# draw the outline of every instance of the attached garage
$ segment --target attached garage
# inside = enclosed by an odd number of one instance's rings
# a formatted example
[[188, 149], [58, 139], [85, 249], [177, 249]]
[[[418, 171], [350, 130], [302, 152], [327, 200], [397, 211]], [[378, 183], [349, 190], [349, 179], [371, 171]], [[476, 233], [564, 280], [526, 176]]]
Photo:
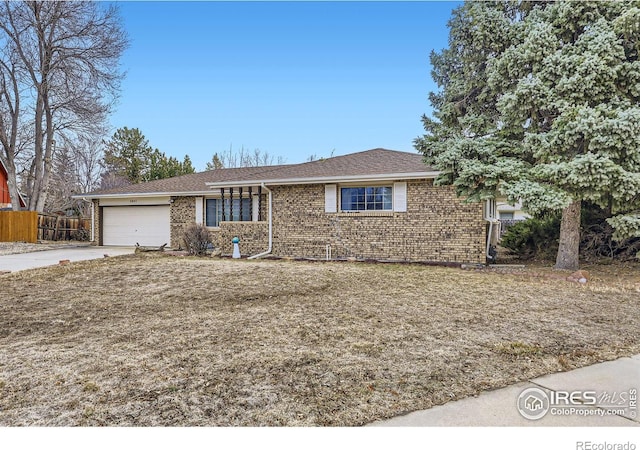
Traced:
[[160, 246], [164, 244], [170, 245], [170, 205], [103, 206], [102, 211], [102, 245], [123, 246], [133, 246], [137, 243], [142, 246]]

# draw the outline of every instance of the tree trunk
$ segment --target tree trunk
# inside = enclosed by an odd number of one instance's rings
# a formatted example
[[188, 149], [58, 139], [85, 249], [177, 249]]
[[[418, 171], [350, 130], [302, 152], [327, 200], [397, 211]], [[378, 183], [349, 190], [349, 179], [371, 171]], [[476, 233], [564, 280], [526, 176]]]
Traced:
[[29, 198], [28, 210], [33, 211], [37, 211], [37, 206], [39, 201], [39, 197], [43, 189], [42, 183], [44, 174], [43, 173], [44, 166], [43, 143], [44, 136], [43, 127], [43, 106], [41, 86], [38, 86], [38, 92], [36, 100], [34, 127], [34, 141], [33, 143], [35, 156], [32, 164], [33, 172], [33, 183], [31, 192], [28, 192]]
[[50, 178], [55, 142], [53, 138], [53, 116], [48, 101], [49, 92], [43, 98], [45, 118], [44, 146], [43, 170], [41, 180], [41, 189], [38, 196], [38, 200], [36, 206], [36, 211], [40, 212], [44, 211], [49, 190]]
[[562, 212], [559, 246], [556, 260], [555, 269], [579, 270], [579, 254], [580, 232], [581, 201], [577, 200], [565, 208]]
[[22, 207], [20, 201], [19, 191], [17, 187], [17, 180], [15, 166], [14, 162], [10, 160], [9, 167], [6, 167], [7, 171], [7, 181], [12, 208], [13, 211], [21, 211]]

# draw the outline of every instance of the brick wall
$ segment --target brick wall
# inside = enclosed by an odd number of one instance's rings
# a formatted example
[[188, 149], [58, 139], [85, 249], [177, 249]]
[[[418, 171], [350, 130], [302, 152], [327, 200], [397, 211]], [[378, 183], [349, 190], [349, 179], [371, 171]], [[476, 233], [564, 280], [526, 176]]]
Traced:
[[94, 211], [94, 241], [91, 243], [94, 245], [102, 245], [101, 236], [102, 210], [99, 205], [99, 200], [95, 199], [92, 200]]
[[[209, 235], [215, 249], [221, 249], [223, 255], [231, 255], [233, 250], [231, 239], [237, 235], [241, 240], [240, 247], [242, 255], [252, 255], [265, 251], [268, 244], [268, 222], [222, 222], [219, 229], [209, 229]], [[187, 226], [195, 222], [195, 197], [175, 197], [170, 209], [170, 228], [171, 240], [170, 247], [175, 248], [185, 248], [183, 233]], [[266, 218], [266, 195], [263, 199], [261, 207], [262, 213]]]
[[[453, 262], [485, 262], [485, 228], [481, 203], [466, 204], [457, 198], [452, 187], [434, 187], [432, 180], [416, 180], [407, 183], [407, 212], [325, 213], [324, 184], [273, 187], [273, 254], [277, 256], [290, 256], [324, 258], [327, 244], [331, 245], [332, 257], [337, 258], [351, 257], [369, 259]], [[262, 200], [263, 222], [223, 222], [220, 227], [209, 231], [214, 247], [221, 249], [223, 255], [230, 255], [233, 249], [231, 238], [239, 236], [241, 253], [246, 256], [263, 252], [268, 246], [267, 195]], [[170, 208], [171, 248], [184, 248], [182, 233], [187, 226], [195, 221], [195, 197], [176, 197]], [[100, 242], [100, 224], [102, 220], [98, 203], [94, 199], [96, 242]]]
[[273, 235], [273, 254], [281, 256], [296, 256], [324, 258], [327, 244], [331, 244], [332, 256], [336, 258], [348, 257], [412, 261], [485, 262], [485, 226], [481, 204], [466, 204], [457, 198], [451, 187], [434, 187], [431, 179], [407, 182], [407, 212], [357, 213], [324, 213], [324, 185], [290, 186], [273, 187], [273, 206], [274, 212]]
[[195, 197], [174, 197], [173, 202], [170, 207], [170, 247], [176, 249], [180, 248], [184, 249], [185, 247], [183, 236], [184, 231], [187, 226], [195, 222]]
[[237, 236], [240, 240], [239, 248], [242, 256], [249, 256], [264, 252], [268, 246], [268, 222], [262, 221], [260, 222], [222, 222], [218, 234], [218, 245], [221, 250], [223, 255], [231, 255], [233, 251], [232, 239]]

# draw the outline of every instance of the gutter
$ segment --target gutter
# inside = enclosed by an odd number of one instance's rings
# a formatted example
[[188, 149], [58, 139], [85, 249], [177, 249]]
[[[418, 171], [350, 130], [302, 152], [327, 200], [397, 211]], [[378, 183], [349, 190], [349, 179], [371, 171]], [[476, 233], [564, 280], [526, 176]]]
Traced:
[[204, 183], [208, 190], [195, 191], [172, 191], [136, 192], [131, 192], [100, 194], [93, 194], [89, 193], [74, 195], [70, 198], [79, 199], [139, 198], [152, 197], [177, 196], [202, 196], [211, 195], [213, 189], [220, 188], [237, 187], [251, 185], [263, 185], [267, 184], [274, 185], [313, 184], [332, 183], [341, 183], [371, 181], [389, 181], [405, 179], [428, 179], [435, 178], [440, 172], [435, 171], [431, 172], [415, 172], [382, 174], [364, 175], [315, 177], [307, 178], [302, 177], [298, 178], [255, 180], [248, 179], [242, 180], [218, 182], [206, 182]]
[[244, 180], [221, 182], [205, 182], [205, 185], [212, 189], [242, 186], [253, 184], [259, 184], [263, 186], [266, 184], [275, 185], [312, 184], [357, 182], [368, 181], [388, 181], [410, 179], [426, 179], [435, 178], [441, 172], [413, 172], [411, 173], [400, 173], [380, 174], [358, 175], [344, 176], [308, 177], [277, 179], [255, 180]]
[[486, 255], [485, 255], [487, 260], [492, 260], [493, 258], [490, 254], [490, 249], [492, 241], [493, 230], [493, 226], [494, 224], [498, 224], [501, 222], [497, 219], [494, 218], [490, 219], [485, 219], [489, 224], [489, 228], [488, 232], [486, 250]]
[[[491, 211], [496, 211], [495, 204], [495, 200], [487, 200], [487, 213], [483, 220], [489, 223], [489, 229], [487, 235], [487, 240], [485, 254], [486, 261], [490, 261], [494, 262], [490, 252], [492, 242], [493, 232], [493, 228], [495, 224], [499, 224], [501, 222], [495, 217], [493, 217]], [[493, 209], [491, 206], [491, 202], [493, 202]]]
[[[93, 201], [91, 201], [90, 200], [91, 206], [91, 242], [95, 242], [95, 205]], [[88, 201], [87, 199], [83, 198], [83, 200]]]
[[271, 253], [272, 249], [273, 232], [272, 231], [272, 191], [266, 187], [265, 183], [262, 183], [260, 186], [268, 192], [268, 246], [267, 250], [261, 253], [248, 257], [250, 260], [259, 258], [267, 255]]
[[175, 192], [164, 191], [162, 192], [135, 193], [131, 192], [127, 193], [97, 194], [93, 195], [89, 194], [81, 194], [70, 196], [74, 199], [80, 199], [90, 201], [91, 199], [127, 198], [132, 197], [136, 198], [178, 196], [201, 196], [211, 194], [210, 190], [205, 191], [197, 191]]

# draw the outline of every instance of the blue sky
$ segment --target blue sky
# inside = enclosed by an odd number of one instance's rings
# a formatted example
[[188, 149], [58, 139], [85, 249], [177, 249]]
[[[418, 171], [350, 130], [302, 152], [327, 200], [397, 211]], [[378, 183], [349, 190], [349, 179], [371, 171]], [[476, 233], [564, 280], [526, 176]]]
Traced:
[[448, 2], [120, 2], [119, 7], [131, 43], [122, 60], [122, 67], [127, 73], [111, 124], [114, 129], [125, 126], [140, 129], [152, 146], [181, 160], [188, 153], [197, 169], [202, 171], [214, 152], [235, 148], [258, 149], [284, 158], [286, 163], [302, 162], [313, 154], [322, 157], [345, 154], [377, 147], [414, 152], [411, 141], [423, 132], [419, 116], [430, 111], [428, 93], [436, 88], [430, 76], [429, 52], [446, 47], [448, 37], [447, 20], [458, 3]]

